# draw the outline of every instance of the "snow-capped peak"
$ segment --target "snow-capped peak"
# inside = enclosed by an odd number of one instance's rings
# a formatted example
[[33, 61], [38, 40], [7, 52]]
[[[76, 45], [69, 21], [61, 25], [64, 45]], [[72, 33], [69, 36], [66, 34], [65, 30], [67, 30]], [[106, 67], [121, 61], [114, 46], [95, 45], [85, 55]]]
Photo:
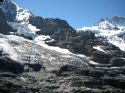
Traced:
[[121, 38], [118, 36], [124, 34], [125, 32], [125, 17], [120, 17], [116, 16], [110, 19], [106, 18], [106, 19], [99, 20], [101, 21], [96, 24], [92, 26], [88, 27], [83, 27], [79, 29], [75, 29], [78, 31], [90, 31], [94, 33], [95, 33], [96, 36], [102, 37], [106, 38], [109, 42], [118, 47], [123, 51], [125, 51], [125, 47], [124, 44], [125, 46], [125, 41]]
[[100, 29], [109, 29], [110, 30], [115, 28], [115, 24], [114, 26], [109, 20], [105, 20], [97, 24], [99, 30]]
[[29, 23], [29, 17], [33, 16], [31, 12], [29, 10], [21, 8], [21, 7], [12, 1], [10, 0], [5, 0], [1, 6], [1, 8], [6, 17], [8, 25], [13, 28], [13, 29], [17, 31], [15, 34], [24, 36], [25, 37], [35, 38], [37, 36], [36, 33], [36, 32], [40, 30], [41, 29], [37, 29], [36, 27]]
[[[25, 9], [24, 9], [20, 7], [15, 3], [15, 4], [17, 8], [16, 10], [17, 10], [16, 20], [19, 21], [20, 21], [23, 22], [21, 21], [27, 22], [30, 16], [32, 16], [32, 14], [29, 10]], [[14, 2], [13, 1], [13, 3], [14, 3]]]
[[10, 21], [17, 21], [24, 22], [28, 21], [29, 17], [33, 15], [32, 14], [29, 10], [21, 8], [20, 6], [10, 0], [5, 0], [1, 6], [2, 10], [5, 14], [7, 19]]
[[34, 16], [33, 15], [29, 10], [25, 9], [24, 9], [15, 3], [13, 2], [16, 6], [17, 7], [16, 11], [17, 10], [16, 20], [22, 22], [28, 22], [30, 16]]

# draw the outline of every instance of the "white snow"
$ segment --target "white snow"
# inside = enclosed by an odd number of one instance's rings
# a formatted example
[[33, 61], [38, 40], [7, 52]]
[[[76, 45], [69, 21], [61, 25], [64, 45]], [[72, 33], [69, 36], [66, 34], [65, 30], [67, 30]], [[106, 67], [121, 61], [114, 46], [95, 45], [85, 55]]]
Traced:
[[122, 39], [116, 36], [117, 37], [109, 38], [109, 41], [108, 42], [118, 47], [119, 47], [120, 50], [125, 51], [125, 41]]
[[35, 38], [35, 42], [36, 40], [39, 41], [45, 41], [46, 39], [50, 39], [52, 38], [48, 35], [39, 35], [39, 36]]
[[39, 29], [38, 29], [34, 26], [32, 24], [28, 24], [28, 28], [33, 32], [36, 32], [41, 30]]
[[7, 22], [13, 29], [17, 30], [17, 34], [20, 35], [29, 36], [33, 38], [37, 36], [36, 35], [35, 33], [41, 29], [38, 29], [34, 26], [31, 24], [29, 24], [29, 17], [32, 16], [31, 12], [29, 10], [21, 8], [20, 6], [13, 2], [11, 2], [15, 4], [17, 9], [17, 13], [16, 20], [18, 22]]
[[92, 31], [97, 30], [98, 30], [97, 26], [92, 26], [88, 27], [84, 27], [76, 29], [78, 31], [84, 31], [91, 30], [89, 31], [94, 30]]
[[21, 8], [21, 7], [14, 2], [11, 1], [12, 3], [16, 5], [17, 11], [16, 20], [22, 22], [27, 22], [30, 16], [32, 16], [32, 14], [29, 10]]
[[125, 58], [122, 57], [121, 59], [125, 60]]
[[[125, 29], [124, 31], [125, 27], [124, 26], [120, 26], [116, 27], [119, 29], [115, 29], [116, 26], [111, 23], [110, 21], [106, 20], [104, 21], [103, 21], [93, 26], [80, 28], [81, 29], [77, 29], [75, 30], [82, 31], [91, 31], [96, 34], [94, 35], [97, 37], [103, 37], [107, 39], [109, 43], [110, 43], [118, 47], [119, 47], [120, 50], [125, 51], [125, 41], [121, 38], [117, 36], [124, 34], [122, 33], [125, 33]], [[96, 47], [94, 46], [93, 48], [103, 52], [106, 52], [99, 47], [100, 46]]]
[[[17, 30], [17, 33], [15, 34], [21, 35], [25, 35], [23, 36], [35, 38], [37, 36], [36, 33], [38, 31], [40, 31], [40, 29], [38, 29], [34, 26], [31, 24], [29, 24], [29, 17], [32, 16], [33, 16], [31, 12], [29, 10], [21, 8], [20, 6], [13, 2], [12, 3], [16, 6], [17, 16], [16, 14], [16, 19], [15, 20], [17, 21], [13, 22], [7, 22], [9, 26], [10, 25], [14, 30]], [[10, 33], [13, 34], [15, 33]]]
[[93, 61], [89, 61], [89, 63], [95, 65], [97, 65], [100, 64]]
[[106, 53], [106, 51], [105, 51], [100, 47], [102, 46], [93, 46], [93, 48], [99, 51]]
[[26, 78], [22, 77], [19, 78], [22, 79], [24, 81], [26, 81]]
[[94, 31], [107, 30], [105, 29], [109, 30], [110, 29], [111, 30], [115, 28], [115, 26], [113, 24], [106, 20], [106, 21], [101, 22], [96, 24], [96, 25], [88, 27], [84, 27], [76, 29], [76, 30], [80, 31], [78, 30], [83, 31], [88, 31], [86, 30]]
[[13, 29], [17, 30], [17, 33], [15, 33], [19, 35], [23, 35], [27, 37], [29, 37], [27, 36], [34, 38], [37, 36], [36, 33], [36, 32], [40, 30], [38, 29], [34, 26], [25, 22], [20, 23], [14, 22], [7, 22], [9, 26], [10, 25]]
[[24, 44], [28, 42], [32, 44], [33, 42], [22, 37], [17, 36], [13, 35], [5, 35], [7, 36], [0, 34], [0, 49], [1, 49], [6, 53], [7, 53], [9, 57], [13, 60], [18, 61], [22, 63], [24, 62], [21, 60], [22, 53], [24, 55], [25, 52], [29, 50], [27, 49], [31, 49], [26, 47], [25, 46]]
[[[16, 20], [21, 21], [28, 21], [29, 17], [32, 16], [29, 12], [28, 10], [20, 10], [22, 9], [18, 10], [17, 17], [16, 15]], [[23, 12], [18, 12], [21, 11]]]
[[[59, 47], [47, 46], [49, 45], [45, 44], [44, 39], [45, 41], [47, 37], [47, 39], [51, 37], [49, 36], [43, 36], [43, 35], [40, 37], [36, 37], [34, 40], [34, 41], [26, 39], [20, 36], [12, 35], [5, 35], [7, 36], [0, 34], [0, 49], [3, 49], [5, 53], [6, 53], [10, 54], [8, 56], [13, 60], [20, 62], [22, 65], [22, 63], [26, 63], [29, 62], [27, 58], [31, 57], [30, 62], [31, 64], [32, 62], [32, 64], [36, 62], [35, 60], [34, 62], [34, 58], [36, 61], [37, 56], [36, 58], [36, 53], [41, 53], [39, 51], [40, 45], [41, 47], [41, 48], [46, 50], [46, 49], [60, 54], [59, 56], [66, 58], [70, 58], [70, 57], [72, 58], [73, 56], [77, 58], [79, 57], [77, 56], [82, 57], [86, 58], [84, 57], [86, 56], [81, 56], [80, 54], [80, 56], [76, 54], [71, 53], [69, 50], [60, 48]], [[51, 61], [54, 60], [56, 60], [56, 58], [48, 55], [48, 56], [41, 54], [40, 54], [40, 58], [44, 58], [45, 59], [44, 62], [47, 59]], [[41, 38], [42, 40], [39, 39]], [[35, 49], [34, 47], [35, 45]]]
[[87, 56], [80, 54], [76, 54], [76, 56], [84, 58], [87, 58]]
[[99, 29], [110, 29], [110, 30], [114, 28], [115, 28], [115, 26], [107, 20], [103, 21], [97, 24]]
[[[9, 40], [8, 39], [8, 38], [4, 36], [2, 39], [0, 36], [0, 49], [3, 49], [4, 52], [9, 54], [10, 56], [10, 58], [14, 59], [12, 60], [17, 60], [18, 58], [18, 56], [13, 47], [14, 46], [9, 43], [11, 41]], [[1, 37], [1, 33], [0, 35]]]
[[66, 54], [72, 54], [68, 49], [58, 48], [60, 47], [49, 46], [46, 44], [45, 43], [44, 39], [45, 40], [48, 38], [50, 38], [50, 36], [41, 35], [37, 37], [34, 39], [34, 41], [35, 43], [41, 45], [41, 46], [46, 48], [52, 50]]

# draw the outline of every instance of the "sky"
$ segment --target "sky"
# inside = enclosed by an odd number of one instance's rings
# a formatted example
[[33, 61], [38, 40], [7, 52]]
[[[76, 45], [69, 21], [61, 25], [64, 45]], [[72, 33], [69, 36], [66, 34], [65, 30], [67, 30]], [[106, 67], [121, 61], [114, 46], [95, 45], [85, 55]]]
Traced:
[[90, 26], [98, 22], [100, 19], [105, 18], [110, 18], [114, 16], [125, 16], [125, 0], [12, 0], [22, 7], [27, 9], [31, 11], [34, 15], [43, 17], [44, 18], [59, 18], [67, 21], [72, 27], [76, 28], [80, 28], [84, 26]]

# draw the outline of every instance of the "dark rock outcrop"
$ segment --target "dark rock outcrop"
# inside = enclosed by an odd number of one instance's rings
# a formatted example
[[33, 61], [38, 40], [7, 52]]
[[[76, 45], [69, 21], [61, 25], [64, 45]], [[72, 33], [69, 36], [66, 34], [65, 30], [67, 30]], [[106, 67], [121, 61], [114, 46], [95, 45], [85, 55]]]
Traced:
[[5, 58], [0, 58], [0, 71], [5, 72], [10, 72], [18, 74], [18, 73], [22, 73], [24, 70], [22, 65], [15, 61], [14, 61], [7, 57], [3, 57]]
[[[43, 93], [101, 93], [99, 92], [106, 93], [124, 93], [125, 91], [124, 84], [125, 86], [125, 78], [124, 80], [125, 72], [124, 74], [125, 68], [105, 68], [107, 67], [95, 68], [91, 67], [87, 69], [82, 67], [79, 67], [75, 65], [65, 65], [61, 67], [60, 68], [60, 69], [55, 72], [48, 72], [45, 70], [35, 73], [33, 71], [27, 72], [21, 75], [21, 77], [11, 74], [5, 73], [7, 74], [0, 74], [0, 92], [5, 93], [14, 93], [18, 92], [29, 93], [36, 93], [34, 92]], [[41, 78], [38, 78], [39, 77]]]
[[1, 0], [0, 2], [3, 2], [5, 0]]
[[0, 7], [0, 33], [7, 35], [11, 33], [9, 32], [14, 32], [16, 31], [12, 29], [7, 23], [6, 17], [4, 13], [2, 11]]
[[[122, 34], [118, 36], [124, 40], [125, 40], [125, 33]], [[125, 31], [125, 29], [122, 30]]]
[[110, 62], [111, 65], [114, 66], [118, 67], [121, 66], [125, 66], [125, 59], [119, 58], [112, 58]]
[[39, 34], [49, 35], [51, 36], [55, 33], [59, 33], [60, 35], [62, 31], [62, 34], [68, 31], [68, 32], [72, 33], [76, 31], [70, 26], [69, 25], [65, 20], [57, 19], [59, 18], [54, 19], [52, 18], [44, 19], [41, 17], [30, 17], [29, 19], [29, 23], [30, 23], [35, 26], [42, 31], [37, 32], [37, 34], [41, 35]]
[[42, 65], [38, 63], [39, 64], [30, 64], [26, 63], [28, 64], [24, 64], [24, 67], [25, 71], [31, 71], [29, 70], [35, 71], [36, 71], [36, 72], [41, 70], [42, 66]]
[[4, 13], [6, 18], [7, 18], [8, 21], [15, 21], [17, 13], [17, 6], [12, 2], [10, 1], [12, 0], [4, 0], [4, 3], [0, 6], [3, 6], [1, 8]]

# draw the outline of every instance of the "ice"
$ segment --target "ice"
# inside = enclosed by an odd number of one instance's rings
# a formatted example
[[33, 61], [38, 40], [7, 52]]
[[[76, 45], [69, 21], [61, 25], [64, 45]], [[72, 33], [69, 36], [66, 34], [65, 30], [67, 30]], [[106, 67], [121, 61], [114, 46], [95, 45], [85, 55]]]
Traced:
[[28, 24], [28, 28], [33, 32], [36, 32], [41, 30], [39, 29], [38, 29], [34, 26], [32, 24]]
[[12, 43], [8, 43], [10, 42], [7, 37], [1, 38], [0, 36], [0, 48], [3, 49], [4, 52], [8, 54], [9, 54], [10, 58], [14, 59], [12, 60], [17, 60], [18, 58], [18, 56], [13, 47], [14, 46], [10, 44]]
[[[36, 27], [25, 22], [20, 23], [14, 22], [8, 22], [8, 26], [9, 25], [15, 30], [17, 30], [16, 34], [19, 35], [24, 35], [26, 37], [30, 37], [35, 38], [37, 36], [36, 33], [36, 32], [40, 30], [36, 28]], [[29, 27], [29, 25], [30, 25], [30, 26]], [[35, 29], [32, 29], [33, 28]]]

